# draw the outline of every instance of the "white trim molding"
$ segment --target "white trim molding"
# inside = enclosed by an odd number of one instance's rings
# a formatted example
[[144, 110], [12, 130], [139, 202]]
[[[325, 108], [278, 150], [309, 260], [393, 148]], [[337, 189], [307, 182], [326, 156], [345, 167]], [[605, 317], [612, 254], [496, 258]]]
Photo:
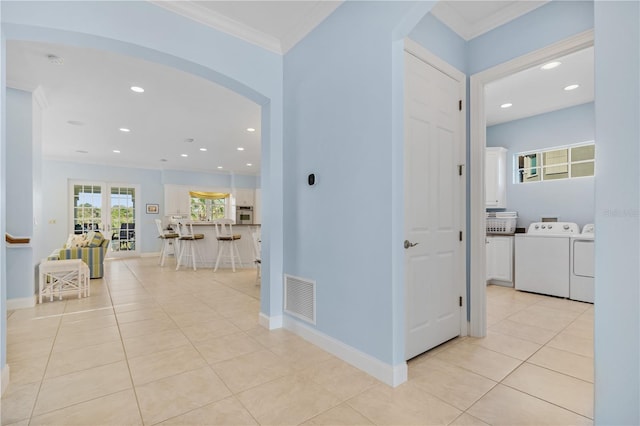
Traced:
[[470, 124], [470, 161], [472, 173], [470, 181], [470, 218], [471, 224], [470, 235], [471, 241], [470, 278], [470, 298], [471, 308], [470, 327], [469, 331], [471, 336], [482, 337], [486, 335], [486, 268], [485, 261], [486, 257], [485, 236], [486, 232], [485, 217], [485, 193], [484, 150], [486, 146], [486, 118], [484, 106], [485, 102], [485, 86], [489, 83], [507, 76], [544, 63], [556, 58], [593, 46], [594, 40], [594, 30], [589, 30], [481, 72], [470, 77]]
[[18, 309], [31, 308], [36, 306], [37, 302], [38, 295], [34, 294], [33, 296], [29, 297], [9, 299], [6, 300], [6, 310], [14, 310]]
[[396, 365], [387, 364], [342, 342], [335, 339], [289, 316], [285, 316], [283, 324], [284, 328], [357, 368], [367, 373], [386, 384], [395, 388], [408, 380], [408, 367], [406, 362], [404, 361]]
[[7, 388], [9, 384], [10, 380], [10, 369], [9, 364], [5, 364], [2, 368], [1, 370], [0, 379], [0, 396], [2, 396]]
[[283, 315], [270, 317], [260, 311], [258, 320], [260, 325], [265, 328], [269, 330], [278, 329], [283, 327]]

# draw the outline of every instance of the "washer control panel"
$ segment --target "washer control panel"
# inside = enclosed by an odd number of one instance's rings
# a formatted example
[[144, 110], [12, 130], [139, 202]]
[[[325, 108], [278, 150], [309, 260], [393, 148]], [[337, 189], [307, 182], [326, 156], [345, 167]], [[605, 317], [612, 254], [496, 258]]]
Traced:
[[570, 222], [535, 222], [530, 224], [528, 231], [529, 234], [544, 235], [572, 235], [580, 233], [578, 224]]

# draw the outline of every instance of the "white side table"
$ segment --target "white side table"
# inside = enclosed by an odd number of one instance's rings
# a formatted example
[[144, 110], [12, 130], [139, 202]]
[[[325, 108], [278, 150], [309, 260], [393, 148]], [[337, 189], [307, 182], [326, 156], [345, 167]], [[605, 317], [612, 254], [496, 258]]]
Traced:
[[55, 292], [61, 301], [63, 293], [77, 292], [78, 298], [90, 296], [89, 280], [90, 274], [88, 266], [80, 259], [67, 259], [65, 260], [42, 261], [39, 266], [39, 303], [42, 303], [43, 296], [48, 296], [52, 302]]

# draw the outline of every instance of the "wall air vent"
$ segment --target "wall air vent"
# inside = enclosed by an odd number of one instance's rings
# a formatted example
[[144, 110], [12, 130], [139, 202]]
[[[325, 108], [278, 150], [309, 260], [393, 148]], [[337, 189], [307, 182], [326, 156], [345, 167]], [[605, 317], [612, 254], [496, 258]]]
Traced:
[[316, 295], [316, 281], [305, 279], [285, 274], [284, 281], [284, 309], [286, 313], [311, 323], [315, 325], [316, 321], [316, 305], [315, 301]]

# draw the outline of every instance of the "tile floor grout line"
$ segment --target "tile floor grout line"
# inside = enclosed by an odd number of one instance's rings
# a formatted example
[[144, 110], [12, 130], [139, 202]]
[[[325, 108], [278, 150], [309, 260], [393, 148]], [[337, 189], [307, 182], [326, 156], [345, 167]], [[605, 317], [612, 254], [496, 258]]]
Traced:
[[547, 400], [541, 397], [534, 395], [522, 390], [501, 382], [502, 385], [516, 391], [534, 398], [536, 399], [555, 406], [567, 411], [571, 412], [582, 417], [586, 419], [593, 420], [593, 418], [577, 412], [571, 409], [558, 404], [552, 401]]
[[[47, 361], [39, 383], [38, 387], [28, 419], [30, 424], [32, 418], [45, 380], [46, 374], [47, 369], [52, 355], [56, 340], [57, 340], [58, 334], [62, 325], [62, 320], [61, 317], [58, 321], [58, 326], [56, 329], [49, 353], [47, 357]], [[66, 308], [66, 300], [64, 301], [63, 312]]]
[[[109, 296], [109, 298], [118, 330], [118, 333], [120, 337], [120, 342], [124, 354], [124, 358], [129, 376], [131, 386], [137, 406], [139, 417], [144, 426], [145, 422], [142, 412], [138, 395], [135, 384], [133, 378], [125, 344], [117, 314], [115, 310], [113, 299], [111, 293], [110, 282], [109, 278], [105, 277], [105, 288]], [[131, 270], [130, 266], [125, 262], [123, 262], [127, 269]]]

